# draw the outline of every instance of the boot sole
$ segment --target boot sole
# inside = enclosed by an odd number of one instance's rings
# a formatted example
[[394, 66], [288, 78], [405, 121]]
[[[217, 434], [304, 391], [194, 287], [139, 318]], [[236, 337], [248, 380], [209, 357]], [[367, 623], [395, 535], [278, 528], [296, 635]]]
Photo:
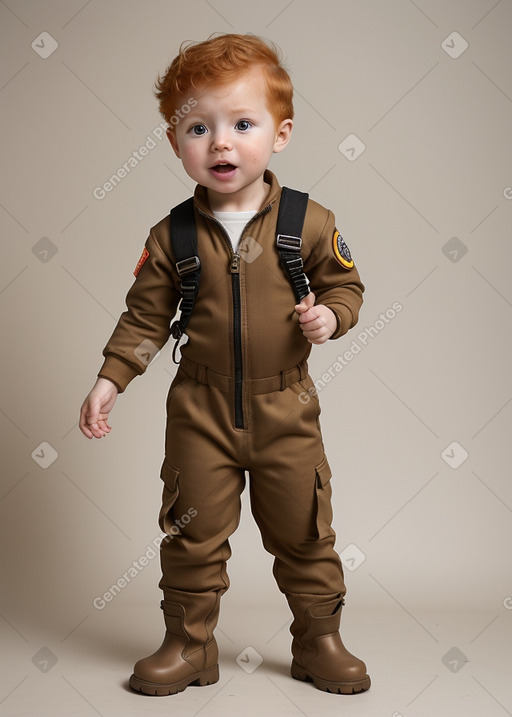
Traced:
[[151, 696], [164, 696], [173, 695], [183, 691], [189, 686], [206, 686], [218, 682], [219, 678], [219, 668], [216, 666], [204, 672], [194, 673], [187, 678], [178, 682], [166, 684], [147, 681], [139, 678], [132, 674], [129, 680], [129, 685], [134, 691]]
[[291, 675], [294, 679], [307, 682], [312, 682], [317, 689], [331, 693], [338, 694], [356, 694], [368, 690], [371, 684], [370, 676], [366, 675], [362, 680], [347, 682], [332, 682], [324, 680], [302, 668], [294, 659], [291, 668]]

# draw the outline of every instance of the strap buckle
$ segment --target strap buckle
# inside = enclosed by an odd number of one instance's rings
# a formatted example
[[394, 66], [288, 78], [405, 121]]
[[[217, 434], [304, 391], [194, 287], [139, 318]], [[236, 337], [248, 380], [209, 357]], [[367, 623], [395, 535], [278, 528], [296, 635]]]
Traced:
[[289, 235], [279, 234], [277, 236], [276, 243], [278, 248], [290, 251], [299, 252], [301, 251], [302, 239], [303, 238]]
[[182, 260], [176, 263], [176, 268], [177, 272], [180, 277], [191, 273], [198, 270], [201, 265], [200, 260], [198, 256], [194, 256]]

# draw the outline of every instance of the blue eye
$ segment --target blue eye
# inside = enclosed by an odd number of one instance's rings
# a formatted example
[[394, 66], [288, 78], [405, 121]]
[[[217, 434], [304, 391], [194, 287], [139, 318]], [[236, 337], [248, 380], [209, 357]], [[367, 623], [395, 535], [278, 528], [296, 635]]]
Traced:
[[247, 131], [252, 126], [250, 122], [247, 120], [240, 120], [235, 126], [236, 130]]
[[195, 135], [200, 136], [204, 135], [207, 131], [207, 128], [202, 124], [197, 124], [191, 128], [191, 130]]

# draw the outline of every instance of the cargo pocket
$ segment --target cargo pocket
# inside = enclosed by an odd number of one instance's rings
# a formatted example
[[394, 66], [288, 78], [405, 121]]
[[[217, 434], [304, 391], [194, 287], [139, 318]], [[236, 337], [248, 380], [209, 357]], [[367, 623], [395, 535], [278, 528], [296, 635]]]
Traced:
[[173, 517], [173, 507], [179, 494], [179, 470], [164, 460], [160, 474], [161, 479], [164, 483], [162, 499], [162, 505], [158, 520], [161, 530], [167, 534], [171, 534], [171, 529], [175, 524]]
[[316, 476], [316, 487], [317, 509], [316, 525], [319, 540], [334, 535], [334, 532], [331, 526], [333, 515], [331, 499], [332, 495], [331, 481], [332, 473], [325, 454], [320, 464], [315, 468]]

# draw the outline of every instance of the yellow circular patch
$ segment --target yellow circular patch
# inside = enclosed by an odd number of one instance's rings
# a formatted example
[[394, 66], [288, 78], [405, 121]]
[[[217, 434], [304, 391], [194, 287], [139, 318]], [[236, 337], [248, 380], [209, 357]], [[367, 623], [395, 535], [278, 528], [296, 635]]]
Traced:
[[353, 268], [354, 264], [350, 251], [347, 245], [338, 230], [335, 230], [332, 241], [333, 245], [333, 251], [336, 259], [342, 267], [348, 270]]

